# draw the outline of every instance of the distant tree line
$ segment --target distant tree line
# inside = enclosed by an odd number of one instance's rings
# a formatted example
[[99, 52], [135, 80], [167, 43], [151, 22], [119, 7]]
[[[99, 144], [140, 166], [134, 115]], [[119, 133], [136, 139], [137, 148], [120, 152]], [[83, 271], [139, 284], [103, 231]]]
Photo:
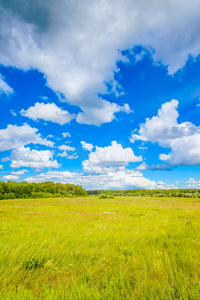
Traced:
[[9, 182], [0, 181], [0, 199], [4, 199], [27, 198], [32, 198], [65, 197], [87, 196], [87, 192], [80, 185], [68, 184], [55, 183], [51, 181], [44, 182], [38, 183], [29, 183], [24, 181], [19, 183], [18, 182], [8, 181]]
[[196, 198], [200, 198], [200, 189], [179, 189], [159, 190], [154, 190], [136, 189], [132, 189], [134, 190], [128, 189], [130, 190], [89, 190], [87, 191], [88, 195], [95, 195], [100, 197], [98, 198], [109, 198], [117, 196], [140, 196], [159, 197], [181, 197]]

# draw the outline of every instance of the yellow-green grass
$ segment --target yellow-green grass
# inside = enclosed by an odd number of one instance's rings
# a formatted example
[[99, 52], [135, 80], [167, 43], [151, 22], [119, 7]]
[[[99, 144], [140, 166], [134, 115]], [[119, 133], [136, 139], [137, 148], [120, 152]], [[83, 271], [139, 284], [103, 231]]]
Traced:
[[100, 299], [200, 299], [200, 200], [183, 198], [159, 198], [137, 197], [109, 199], [99, 199], [95, 197], [64, 199], [31, 199], [9, 200], [0, 201], [0, 299], [26, 300], [39, 299], [89, 299], [93, 300]]

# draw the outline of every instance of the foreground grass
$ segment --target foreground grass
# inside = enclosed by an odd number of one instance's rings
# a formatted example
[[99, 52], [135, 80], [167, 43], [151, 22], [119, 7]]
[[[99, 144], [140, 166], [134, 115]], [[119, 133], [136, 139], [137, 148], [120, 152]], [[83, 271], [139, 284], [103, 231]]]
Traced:
[[66, 199], [5, 200], [0, 202], [0, 299], [26, 300], [39, 299], [92, 299], [186, 299], [200, 299], [200, 226], [199, 215], [200, 199], [172, 198], [150, 198], [136, 197], [132, 198], [100, 199], [93, 197], [88, 198]]

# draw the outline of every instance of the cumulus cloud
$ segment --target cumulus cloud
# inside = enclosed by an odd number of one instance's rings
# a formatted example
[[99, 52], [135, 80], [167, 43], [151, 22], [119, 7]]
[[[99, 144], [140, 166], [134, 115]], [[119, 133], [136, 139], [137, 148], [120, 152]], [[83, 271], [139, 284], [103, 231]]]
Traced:
[[28, 170], [23, 169], [25, 170], [21, 170], [14, 172], [16, 171], [11, 171], [11, 173], [7, 175], [6, 175], [2, 178], [5, 180], [17, 180], [21, 177], [18, 176], [23, 175], [24, 175], [25, 172], [28, 172]]
[[62, 152], [57, 154], [58, 156], [67, 158], [68, 159], [76, 159], [80, 156], [77, 155], [77, 153], [74, 153], [69, 155], [68, 151], [69, 152], [72, 152], [76, 150], [76, 149], [77, 148], [66, 145], [62, 145], [57, 148], [62, 151], [64, 152]]
[[187, 187], [190, 188], [195, 188], [200, 189], [200, 180], [195, 180], [194, 178], [190, 178], [187, 182]]
[[86, 141], [81, 141], [81, 144], [83, 149], [91, 152], [94, 147], [92, 144], [88, 143], [84, 142]]
[[105, 147], [96, 147], [95, 151], [90, 153], [89, 155], [89, 159], [82, 162], [83, 168], [88, 174], [99, 174], [107, 172], [109, 169], [112, 170], [118, 168], [119, 170], [123, 170], [125, 165], [126, 166], [131, 162], [138, 162], [142, 161], [142, 157], [140, 155], [139, 157], [135, 156], [133, 150], [130, 148], [126, 148], [124, 149], [120, 143], [119, 145], [116, 141], [112, 141], [111, 146]]
[[139, 134], [133, 134], [131, 140], [133, 142], [136, 140], [149, 141], [147, 140], [158, 142], [163, 145], [168, 145], [172, 139], [176, 139], [185, 136], [190, 136], [198, 132], [200, 129], [193, 124], [189, 122], [185, 122], [180, 124], [178, 124], [177, 120], [179, 115], [177, 109], [179, 102], [174, 99], [169, 102], [164, 103], [158, 111], [158, 115], [151, 118], [147, 118], [145, 123], [140, 125]]
[[14, 168], [19, 168], [23, 166], [32, 168], [36, 169], [47, 168], [56, 168], [60, 167], [56, 160], [53, 160], [53, 152], [49, 150], [40, 150], [42, 151], [36, 150], [32, 150], [28, 147], [27, 147], [22, 146], [17, 149], [12, 150], [11, 155], [8, 160], [11, 160], [11, 167]]
[[0, 169], [3, 169], [3, 165], [0, 165]]
[[126, 112], [124, 113], [128, 113], [128, 114], [133, 112], [133, 110], [131, 110], [129, 105], [126, 103], [127, 104], [123, 104], [125, 105], [121, 107], [121, 111]]
[[173, 165], [178, 165], [193, 166], [200, 165], [200, 130], [199, 133], [189, 136], [187, 136], [180, 138], [172, 140], [170, 145], [171, 149], [171, 151], [169, 155], [168, 156], [167, 162], [168, 162]]
[[104, 123], [108, 123], [115, 119], [115, 113], [120, 112], [130, 113], [131, 111], [127, 103], [123, 106], [120, 106], [115, 103], [111, 103], [107, 101], [103, 100], [99, 100], [99, 106], [97, 107], [89, 106], [91, 107], [82, 107], [82, 108], [84, 112], [80, 112], [77, 117], [77, 121], [78, 123], [82, 123], [90, 125], [94, 125], [99, 126]]
[[36, 102], [34, 106], [31, 107], [26, 110], [23, 109], [20, 111], [21, 115], [29, 118], [33, 120], [36, 120], [41, 119], [47, 121], [49, 121], [60, 124], [61, 125], [68, 123], [77, 116], [75, 114], [71, 114], [67, 111], [63, 110], [56, 106], [57, 105], [53, 103], [49, 103], [45, 104]]
[[177, 185], [176, 187], [174, 184], [169, 184], [165, 183], [162, 181], [158, 181], [157, 184], [157, 189], [177, 189]]
[[87, 174], [65, 171], [50, 171], [45, 173], [41, 173], [34, 177], [29, 177], [24, 180], [31, 182], [40, 182], [48, 180], [65, 183], [72, 183], [76, 182], [76, 183], [81, 185], [87, 189], [106, 189], [115, 188], [119, 189], [129, 187], [137, 187], [149, 189], [154, 189], [157, 187], [157, 183], [148, 179], [144, 177], [142, 173], [131, 170], [120, 170], [98, 175], [92, 174]]
[[64, 138], [69, 137], [71, 137], [71, 134], [67, 132], [63, 133], [62, 134]]
[[6, 82], [3, 76], [0, 74], [0, 94], [4, 94], [8, 96], [14, 93], [14, 91]]
[[[130, 139], [131, 142], [135, 142], [137, 140], [145, 141], [156, 142], [162, 147], [171, 148], [171, 152], [168, 154], [160, 154], [159, 159], [168, 163], [172, 166], [176, 166], [180, 165], [191, 166], [200, 165], [200, 128], [190, 122], [177, 123], [177, 120], [179, 115], [177, 109], [178, 105], [178, 101], [173, 99], [169, 102], [163, 104], [157, 115], [151, 118], [147, 118], [145, 123], [141, 124], [138, 133], [134, 133]], [[164, 169], [164, 164], [160, 166]]]
[[13, 149], [21, 146], [30, 144], [31, 143], [35, 144], [39, 144], [52, 147], [53, 146], [53, 142], [49, 141], [45, 138], [42, 138], [40, 133], [36, 133], [39, 131], [38, 130], [37, 128], [33, 128], [31, 127], [27, 124], [21, 125], [23, 126], [11, 125], [9, 124], [6, 129], [1, 129], [0, 132], [0, 151], [3, 151]]
[[2, 178], [5, 180], [18, 180], [19, 178], [19, 176], [15, 175], [8, 174], [10, 175], [6, 175]]
[[172, 74], [185, 65], [189, 55], [195, 57], [199, 54], [200, 44], [199, 36], [200, 24], [199, 12], [200, 4], [197, 0], [181, 0], [176, 1], [168, 0], [159, 1], [155, 0], [148, 1], [144, 0], [138, 1], [134, 0], [98, 1], [87, 0], [83, 2], [79, 0], [70, 1], [60, 0], [49, 0], [47, 5], [46, 1], [35, 0], [34, 4], [30, 1], [11, 1], [0, 1], [0, 42], [2, 46], [0, 52], [0, 63], [5, 66], [11, 66], [25, 70], [35, 68], [44, 73], [48, 86], [58, 93], [62, 94], [69, 103], [79, 106], [83, 112], [78, 115], [77, 122], [98, 125], [102, 122], [109, 122], [113, 120], [117, 108], [110, 103], [109, 114], [105, 119], [102, 115], [97, 122], [94, 116], [98, 112], [105, 111], [105, 105], [97, 95], [106, 93], [106, 83], [114, 80], [114, 73], [117, 69], [115, 62], [121, 58], [119, 50], [127, 49], [135, 45], [140, 45], [154, 50], [153, 58], [155, 62], [160, 62], [168, 67], [168, 72]]
[[159, 159], [163, 161], [167, 161], [171, 159], [172, 158], [171, 154], [160, 154], [159, 157]]

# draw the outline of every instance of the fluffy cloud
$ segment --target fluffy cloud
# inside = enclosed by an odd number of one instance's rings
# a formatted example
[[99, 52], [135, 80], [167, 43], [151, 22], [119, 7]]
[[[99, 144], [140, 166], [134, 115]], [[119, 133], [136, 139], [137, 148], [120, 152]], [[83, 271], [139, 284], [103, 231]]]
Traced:
[[168, 156], [167, 162], [168, 162], [173, 165], [178, 165], [193, 166], [200, 165], [200, 130], [199, 133], [189, 136], [187, 136], [180, 138], [172, 140], [170, 144], [171, 150], [170, 154]]
[[58, 154], [58, 156], [67, 158], [68, 159], [76, 159], [80, 157], [76, 154], [78, 153], [74, 153], [70, 155], [69, 155], [67, 151], [63, 151], [63, 152]]
[[68, 152], [72, 152], [76, 150], [76, 148], [74, 147], [69, 146], [65, 145], [62, 145], [57, 148], [62, 151], [64, 152], [58, 153], [58, 156], [67, 158], [68, 159], [77, 159], [79, 156], [78, 157], [77, 153], [74, 153], [69, 155]]
[[9, 174], [11, 175], [6, 175], [2, 178], [5, 180], [18, 180], [19, 178], [19, 176], [15, 175], [13, 175]]
[[158, 142], [164, 146], [168, 146], [172, 139], [176, 139], [185, 136], [190, 136], [198, 132], [200, 129], [193, 124], [189, 122], [185, 122], [178, 125], [177, 119], [179, 115], [177, 109], [179, 102], [174, 99], [169, 102], [164, 103], [158, 111], [158, 115], [151, 118], [147, 118], [145, 123], [140, 125], [139, 134], [133, 134], [131, 138], [131, 142], [134, 142], [136, 140]]
[[174, 184], [169, 184], [165, 183], [162, 181], [158, 181], [157, 184], [157, 189], [177, 189], [177, 185], [176, 187]]
[[21, 146], [31, 144], [29, 143], [45, 145], [51, 147], [53, 146], [53, 142], [47, 140], [46, 138], [42, 139], [40, 134], [38, 133], [38, 129], [30, 127], [28, 124], [25, 124], [21, 126], [13, 125], [8, 125], [6, 129], [1, 129], [0, 132], [0, 151], [3, 151], [13, 149]]
[[67, 132], [63, 133], [62, 134], [64, 138], [69, 137], [71, 137], [71, 134]]
[[60, 150], [67, 151], [75, 151], [75, 148], [70, 146], [64, 145], [60, 145], [62, 146], [58, 146], [59, 151]]
[[92, 107], [94, 106], [88, 107], [82, 107], [82, 108], [84, 112], [80, 112], [77, 117], [77, 121], [78, 123], [82, 123], [90, 125], [92, 124], [98, 126], [99, 126], [104, 123], [108, 123], [112, 121], [115, 117], [115, 113], [122, 111], [121, 112], [129, 113], [130, 108], [129, 108], [128, 104], [123, 105], [125, 106], [120, 106], [115, 103], [111, 103], [107, 101], [103, 100], [99, 100], [99, 106], [97, 107]]
[[[158, 115], [151, 118], [152, 119], [147, 118], [145, 123], [140, 125], [140, 129], [138, 130], [138, 134], [134, 133], [129, 141], [134, 142], [137, 140], [145, 141], [156, 142], [162, 147], [171, 148], [171, 152], [168, 154], [160, 154], [159, 157], [160, 160], [170, 163], [171, 166], [185, 165], [188, 166], [200, 165], [200, 128], [189, 122], [184, 122], [179, 124], [177, 121], [179, 115], [177, 110], [178, 104], [178, 100], [171, 100], [170, 102], [164, 103], [158, 111]], [[165, 165], [161, 165], [163, 169]]]
[[17, 172], [11, 171], [12, 176], [13, 175], [22, 175], [26, 172], [28, 172], [28, 170], [22, 169], [24, 170], [15, 171]]
[[200, 180], [195, 180], [194, 178], [190, 178], [187, 182], [187, 187], [190, 188], [195, 188], [200, 189]]
[[28, 170], [21, 170], [14, 172], [15, 171], [10, 171], [12, 172], [8, 175], [6, 175], [2, 178], [5, 180], [18, 180], [20, 175], [22, 175], [26, 172], [28, 172]]
[[94, 147], [92, 144], [88, 143], [84, 142], [86, 141], [81, 141], [81, 144], [83, 149], [91, 152]]
[[135, 156], [133, 150], [130, 148], [126, 148], [124, 149], [120, 143], [119, 145], [116, 141], [112, 141], [111, 146], [105, 147], [96, 147], [95, 151], [90, 153], [89, 155], [89, 159], [82, 162], [83, 168], [88, 174], [99, 174], [107, 172], [108, 170], [112, 170], [117, 168], [120, 170], [124, 170], [124, 166], [128, 165], [129, 162], [138, 162], [142, 161], [142, 157], [140, 155], [139, 157]]
[[0, 169], [3, 169], [3, 165], [0, 165]]
[[6, 94], [8, 96], [14, 93], [14, 91], [5, 81], [4, 77], [0, 74], [0, 94]]
[[33, 120], [36, 120], [41, 119], [47, 121], [49, 121], [60, 124], [61, 125], [68, 123], [77, 116], [75, 114], [71, 114], [67, 111], [63, 110], [58, 107], [53, 103], [48, 103], [46, 104], [37, 102], [34, 106], [31, 107], [26, 110], [23, 109], [20, 111], [21, 115], [29, 118]]
[[49, 150], [40, 150], [42, 151], [35, 150], [31, 150], [28, 146], [26, 149], [23, 145], [17, 149], [12, 150], [11, 155], [8, 160], [11, 160], [11, 167], [14, 168], [19, 168], [23, 166], [26, 167], [30, 167], [35, 169], [48, 168], [56, 168], [60, 167], [56, 160], [53, 160], [53, 152]]
[[34, 4], [30, 1], [20, 0], [20, 6], [17, 0], [1, 1], [0, 14], [0, 42], [2, 46], [0, 52], [0, 63], [6, 66], [11, 66], [26, 70], [35, 68], [45, 74], [48, 86], [58, 93], [62, 93], [69, 103], [79, 106], [83, 112], [78, 115], [78, 122], [98, 125], [102, 122], [111, 122], [117, 109], [113, 104], [110, 104], [109, 114], [105, 119], [103, 114], [97, 122], [94, 115], [104, 113], [106, 104], [98, 98], [98, 93], [106, 93], [106, 82], [113, 81], [113, 72], [117, 70], [115, 62], [121, 58], [118, 50], [128, 49], [134, 45], [142, 45], [153, 50], [153, 60], [168, 66], [169, 73], [173, 73], [182, 68], [190, 55], [195, 57], [199, 54], [200, 44], [199, 36], [200, 24], [199, 12], [200, 2], [193, 0], [189, 1], [185, 0], [180, 1], [166, 0], [160, 1], [154, 0], [148, 1], [144, 0], [138, 1], [134, 0], [98, 1], [87, 0], [83, 2], [79, 0], [70, 1], [60, 0], [49, 0], [47, 5], [46, 1], [35, 0]]
[[144, 177], [142, 173], [131, 170], [121, 170], [123, 171], [118, 170], [118, 171], [109, 172], [104, 174], [98, 175], [93, 174], [87, 175], [89, 174], [82, 174], [73, 172], [63, 171], [62, 172], [56, 171], [50, 171], [46, 173], [41, 173], [34, 177], [29, 177], [24, 180], [31, 182], [40, 182], [48, 180], [65, 183], [74, 183], [82, 185], [85, 189], [106, 189], [115, 188], [119, 189], [129, 187], [137, 187], [151, 189], [155, 189], [157, 186], [156, 182], [148, 179]]

